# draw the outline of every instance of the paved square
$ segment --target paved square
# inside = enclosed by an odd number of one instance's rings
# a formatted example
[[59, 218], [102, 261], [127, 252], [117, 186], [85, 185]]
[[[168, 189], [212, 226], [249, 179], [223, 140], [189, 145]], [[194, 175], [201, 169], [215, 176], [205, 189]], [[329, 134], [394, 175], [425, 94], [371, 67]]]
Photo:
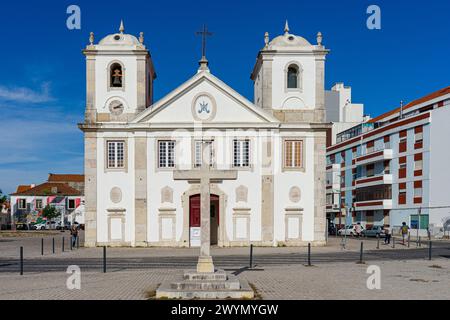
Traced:
[[[340, 239], [331, 238], [328, 247], [312, 247], [312, 267], [307, 267], [306, 248], [289, 247], [271, 248], [255, 247], [253, 260], [256, 265], [255, 270], [248, 270], [249, 259], [248, 248], [213, 248], [212, 252], [217, 266], [235, 274], [253, 285], [259, 297], [263, 299], [450, 299], [450, 245], [446, 243], [436, 244], [432, 262], [427, 260], [427, 248], [416, 249], [415, 245], [408, 248], [398, 244], [395, 249], [385, 246], [377, 250], [375, 240], [364, 240], [364, 264], [358, 264], [360, 240], [350, 239], [346, 250], [340, 249]], [[149, 248], [140, 249], [122, 248], [107, 248], [107, 273], [102, 273], [102, 248], [81, 249], [61, 253], [61, 249], [54, 255], [47, 251], [44, 256], [40, 256], [40, 238], [0, 238], [0, 299], [8, 300], [25, 299], [148, 299], [163, 280], [174, 280], [182, 270], [192, 268], [196, 263], [197, 249]], [[81, 269], [81, 290], [67, 290], [66, 282], [70, 275], [66, 272], [68, 265], [78, 265]], [[368, 290], [366, 283], [369, 276], [366, 269], [371, 265], [378, 265], [381, 270], [381, 290]], [[17, 257], [19, 245], [25, 246], [24, 276], [20, 276]], [[51, 241], [52, 235], [44, 239], [45, 243]]]

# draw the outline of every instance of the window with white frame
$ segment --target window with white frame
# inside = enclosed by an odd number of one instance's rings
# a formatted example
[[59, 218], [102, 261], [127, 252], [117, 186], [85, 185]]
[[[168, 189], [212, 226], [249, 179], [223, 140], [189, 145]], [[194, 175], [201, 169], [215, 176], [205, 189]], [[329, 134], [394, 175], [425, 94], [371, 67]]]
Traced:
[[107, 167], [111, 169], [120, 169], [125, 167], [125, 142], [123, 141], [108, 141], [107, 144], [108, 152]]
[[75, 209], [75, 199], [68, 199], [68, 209]]
[[331, 172], [327, 172], [326, 175], [326, 183], [327, 185], [331, 185], [332, 183], [333, 177], [333, 173]]
[[423, 168], [423, 160], [415, 160], [414, 163], [414, 170], [422, 170]]
[[43, 208], [43, 200], [41, 199], [36, 199], [35, 202], [35, 209], [39, 209], [38, 210]]
[[250, 165], [250, 140], [246, 139], [242, 140], [234, 140], [233, 143], [233, 166], [236, 167], [249, 167]]
[[27, 204], [26, 199], [19, 199], [18, 202], [18, 209], [23, 210], [27, 208]]
[[335, 195], [331, 194], [327, 194], [326, 197], [326, 205], [332, 205], [333, 203], [333, 196]]
[[158, 141], [158, 155], [159, 157], [158, 162], [159, 168], [174, 168], [175, 166], [175, 144], [176, 142], [172, 140], [166, 140], [162, 141]]
[[294, 89], [299, 88], [299, 76], [300, 72], [298, 66], [294, 65], [290, 65], [288, 68], [287, 73], [287, 88], [290, 89]]
[[195, 143], [195, 148], [194, 152], [195, 156], [194, 161], [194, 166], [197, 167], [201, 167], [203, 162], [203, 153], [208, 147], [210, 151], [208, 162], [209, 161], [210, 166], [214, 166], [214, 145], [212, 140], [196, 140]]
[[303, 161], [302, 157], [303, 149], [303, 141], [301, 140], [285, 140], [284, 145], [285, 153], [285, 157], [284, 162], [285, 168], [302, 168], [303, 166]]
[[423, 141], [423, 132], [419, 132], [415, 133], [415, 143], [419, 143]]
[[423, 191], [422, 192], [422, 187], [415, 187], [414, 190], [414, 196], [415, 198], [422, 197]]

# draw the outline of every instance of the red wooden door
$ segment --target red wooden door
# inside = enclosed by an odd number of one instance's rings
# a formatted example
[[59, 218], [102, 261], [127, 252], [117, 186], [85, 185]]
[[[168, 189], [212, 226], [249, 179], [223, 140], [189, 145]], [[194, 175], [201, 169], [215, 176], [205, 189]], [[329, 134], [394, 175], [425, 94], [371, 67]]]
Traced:
[[[200, 198], [201, 200], [200, 195], [195, 195], [190, 197], [190, 227], [200, 227], [201, 225]], [[210, 195], [210, 200], [211, 202], [215, 202], [216, 205], [211, 207], [214, 208], [214, 212], [211, 212], [211, 215], [215, 215], [217, 220], [217, 225], [219, 225], [219, 210], [218, 205], [219, 197], [215, 195]]]
[[195, 195], [190, 197], [190, 227], [200, 227], [200, 195]]

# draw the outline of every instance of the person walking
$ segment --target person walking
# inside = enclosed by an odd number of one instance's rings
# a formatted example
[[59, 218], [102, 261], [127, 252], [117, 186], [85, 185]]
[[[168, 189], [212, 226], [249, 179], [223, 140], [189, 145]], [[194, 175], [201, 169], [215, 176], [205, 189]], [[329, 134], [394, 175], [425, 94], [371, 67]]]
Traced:
[[390, 244], [391, 236], [392, 232], [391, 231], [390, 225], [386, 225], [384, 228], [385, 239], [384, 240], [384, 244], [388, 245]]
[[78, 230], [77, 226], [73, 224], [70, 230], [70, 232], [72, 239], [72, 247], [75, 247], [77, 242], [78, 234]]
[[406, 224], [406, 222], [402, 222], [401, 232], [403, 245], [405, 245], [405, 241], [408, 235], [409, 229], [409, 228]]
[[362, 231], [362, 227], [360, 223], [358, 222], [355, 226], [356, 237], [357, 235], [358, 239], [361, 235]]

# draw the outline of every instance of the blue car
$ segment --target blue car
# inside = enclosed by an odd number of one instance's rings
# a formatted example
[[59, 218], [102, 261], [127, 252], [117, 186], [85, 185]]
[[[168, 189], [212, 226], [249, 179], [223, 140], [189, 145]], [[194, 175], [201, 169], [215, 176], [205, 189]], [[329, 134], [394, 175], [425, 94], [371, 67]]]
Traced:
[[362, 231], [362, 235], [366, 237], [380, 237], [380, 238], [385, 236], [383, 227], [381, 226], [372, 226]]

